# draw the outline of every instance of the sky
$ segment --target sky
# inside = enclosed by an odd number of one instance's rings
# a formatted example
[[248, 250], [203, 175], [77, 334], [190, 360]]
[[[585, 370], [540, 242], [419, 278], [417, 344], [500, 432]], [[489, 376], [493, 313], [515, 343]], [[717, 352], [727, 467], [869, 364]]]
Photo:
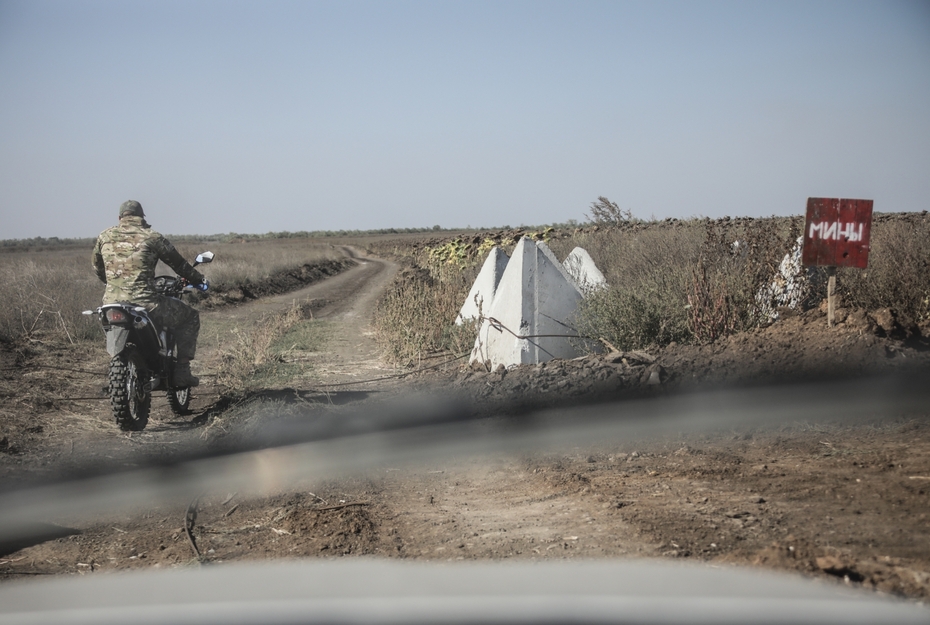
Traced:
[[874, 199], [876, 212], [930, 210], [930, 2], [778, 2], [390, 1], [205, 1], [0, 0], [0, 238], [91, 237], [116, 222], [119, 204], [128, 199], [140, 200], [155, 230], [172, 234], [257, 233], [277, 231], [526, 225], [585, 220], [590, 203], [603, 195], [643, 219], [803, 214], [808, 196]]

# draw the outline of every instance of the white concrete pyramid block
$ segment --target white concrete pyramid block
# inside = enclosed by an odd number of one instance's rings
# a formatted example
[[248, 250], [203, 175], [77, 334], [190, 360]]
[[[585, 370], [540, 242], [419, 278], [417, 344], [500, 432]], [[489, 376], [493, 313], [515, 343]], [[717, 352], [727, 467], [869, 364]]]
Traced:
[[538, 243], [524, 237], [518, 244], [508, 263], [486, 316], [493, 319], [482, 321], [470, 361], [489, 361], [492, 367], [522, 364], [537, 364], [555, 358], [570, 358], [579, 355], [577, 340], [569, 338], [577, 335], [571, 320], [583, 296], [575, 283], [545, 243]]
[[566, 258], [563, 265], [567, 271], [572, 277], [583, 293], [587, 293], [607, 286], [606, 279], [586, 250], [580, 247], [575, 247]]
[[456, 324], [462, 325], [463, 321], [477, 319], [483, 314], [487, 314], [509, 259], [505, 252], [500, 247], [493, 247], [490, 252], [479, 273], [456, 319]]

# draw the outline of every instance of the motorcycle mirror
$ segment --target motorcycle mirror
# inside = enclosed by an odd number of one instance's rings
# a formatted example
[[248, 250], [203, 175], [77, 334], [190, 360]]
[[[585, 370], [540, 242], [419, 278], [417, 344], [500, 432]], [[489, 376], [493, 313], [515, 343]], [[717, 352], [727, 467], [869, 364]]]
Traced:
[[207, 251], [198, 255], [195, 260], [197, 264], [201, 264], [210, 263], [214, 258], [214, 252]]

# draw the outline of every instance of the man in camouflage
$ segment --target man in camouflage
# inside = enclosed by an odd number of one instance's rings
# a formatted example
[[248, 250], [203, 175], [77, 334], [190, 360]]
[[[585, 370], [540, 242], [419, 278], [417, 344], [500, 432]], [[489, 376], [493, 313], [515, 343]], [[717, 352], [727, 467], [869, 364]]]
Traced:
[[155, 268], [159, 259], [192, 284], [198, 285], [206, 283], [204, 276], [194, 269], [164, 236], [154, 231], [145, 220], [141, 203], [128, 200], [121, 205], [119, 213], [119, 224], [102, 232], [97, 239], [93, 254], [93, 266], [98, 277], [106, 286], [103, 303], [129, 302], [145, 307], [155, 324], [172, 329], [176, 340], [177, 362], [172, 382], [175, 387], [197, 386], [200, 380], [191, 374], [190, 361], [194, 358], [200, 325], [199, 313], [183, 301], [156, 293], [154, 288]]

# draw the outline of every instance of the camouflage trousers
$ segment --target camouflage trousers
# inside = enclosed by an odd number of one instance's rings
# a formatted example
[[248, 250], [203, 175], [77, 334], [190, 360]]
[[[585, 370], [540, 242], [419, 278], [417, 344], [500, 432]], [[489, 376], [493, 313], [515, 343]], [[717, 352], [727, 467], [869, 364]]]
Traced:
[[193, 359], [196, 353], [197, 340], [200, 328], [200, 320], [198, 311], [178, 299], [160, 296], [154, 307], [149, 310], [149, 316], [158, 326], [171, 328], [176, 342], [177, 357], [180, 361]]

